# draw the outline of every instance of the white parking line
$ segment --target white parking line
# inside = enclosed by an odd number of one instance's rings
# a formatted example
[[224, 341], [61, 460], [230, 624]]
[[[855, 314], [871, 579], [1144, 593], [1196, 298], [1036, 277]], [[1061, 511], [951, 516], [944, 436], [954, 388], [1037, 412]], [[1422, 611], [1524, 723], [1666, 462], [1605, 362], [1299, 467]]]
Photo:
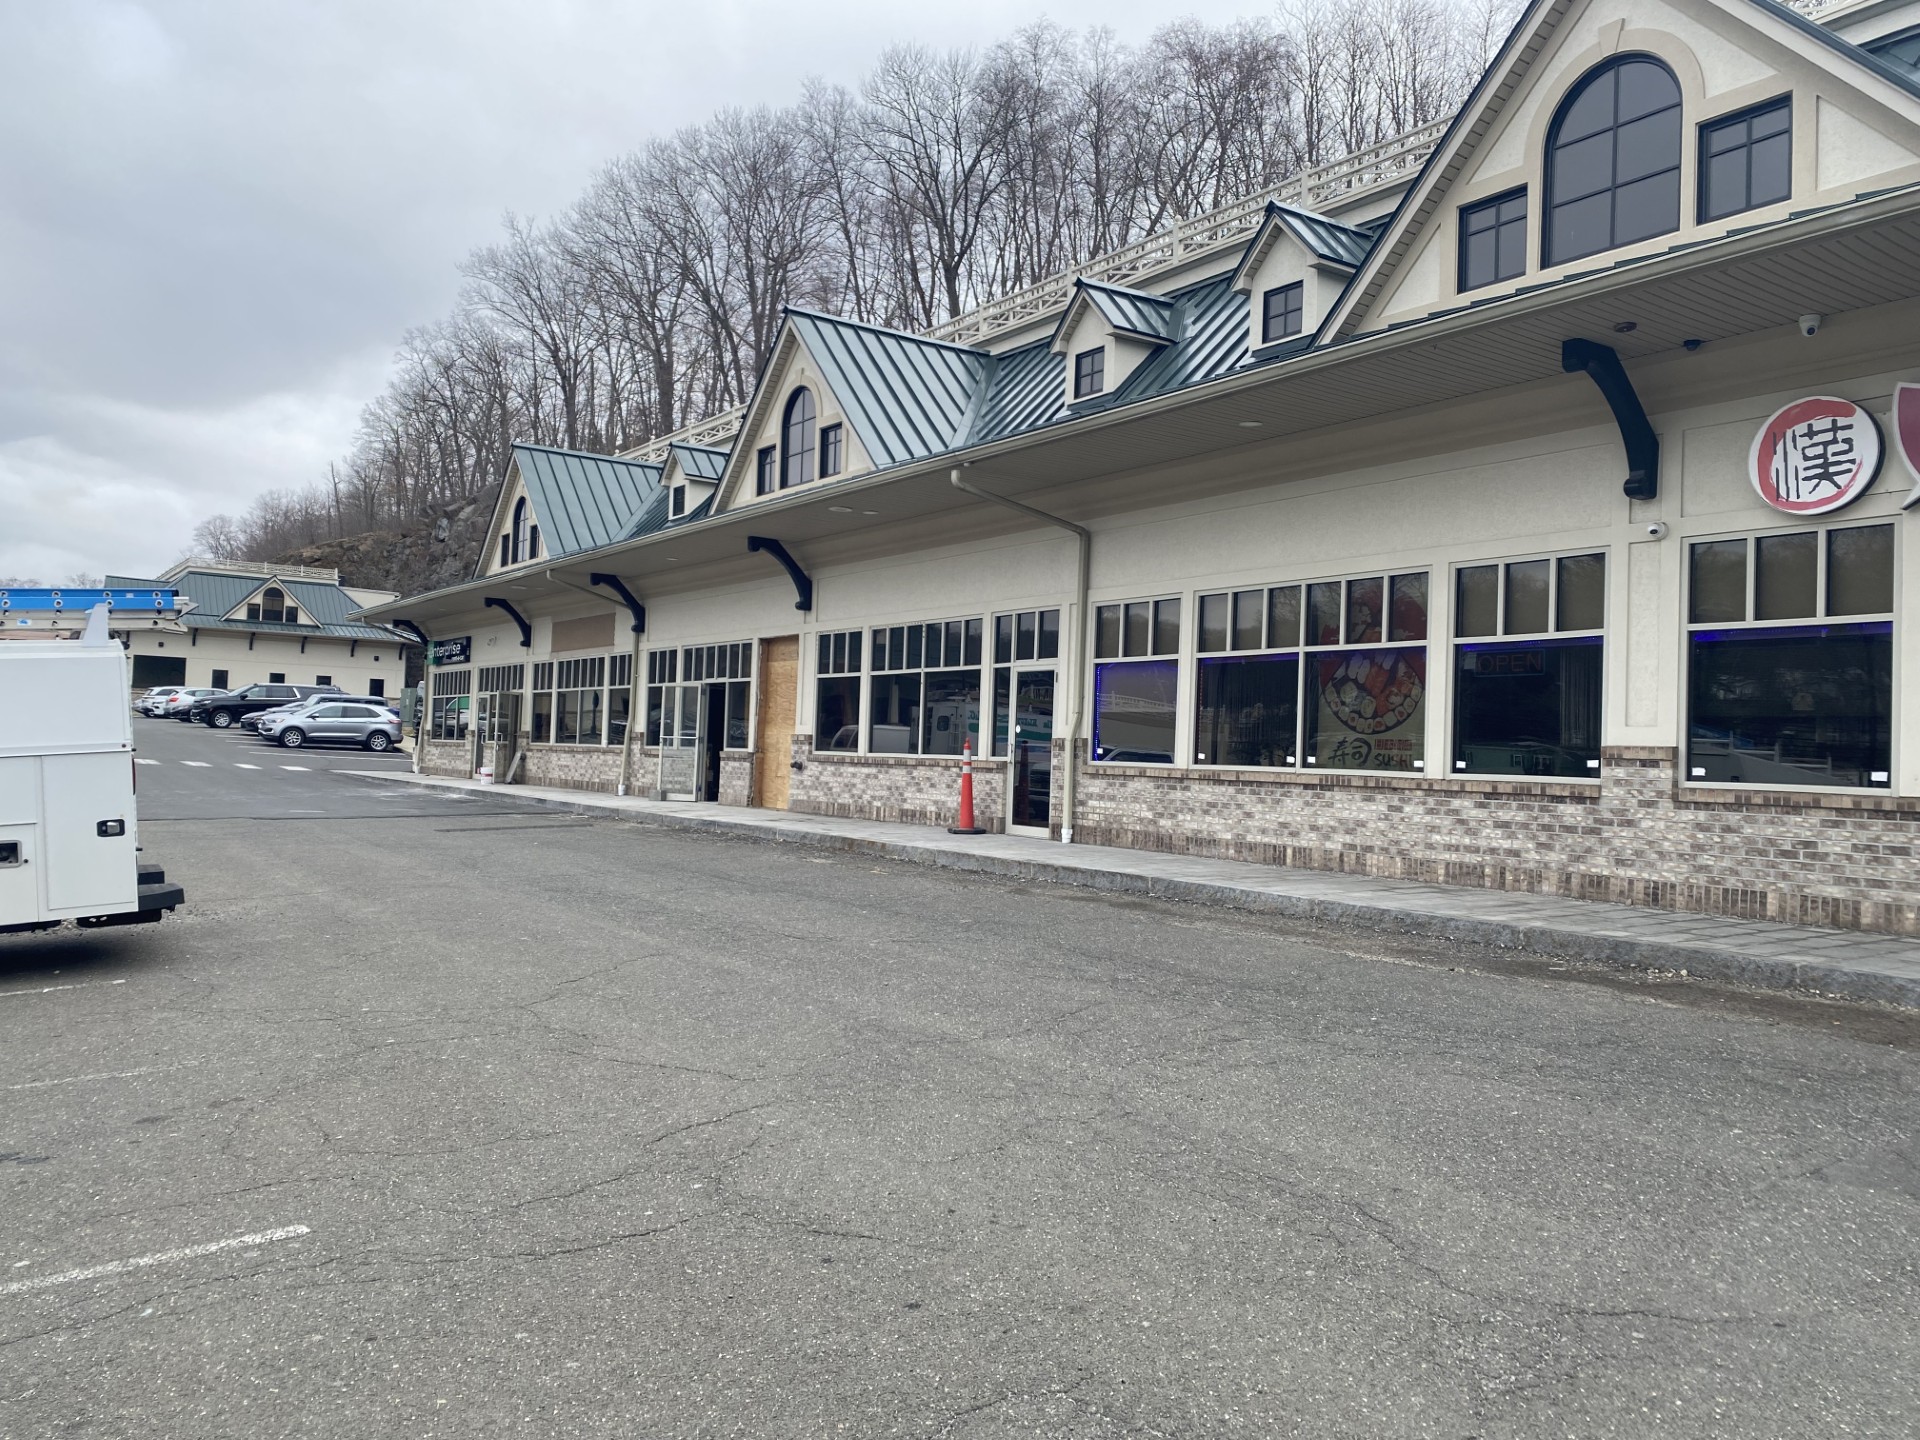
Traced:
[[298, 765], [282, 765], [278, 768], [289, 771], [308, 771], [310, 767]]
[[157, 765], [162, 762], [152, 759], [140, 758], [136, 758], [135, 764], [140, 765]]
[[179, 762], [184, 765], [197, 768], [210, 768], [210, 762], [186, 760]]
[[[45, 994], [82, 988], [94, 988], [95, 982], [80, 982], [65, 985], [8, 991], [0, 991], [0, 998], [16, 996]], [[108, 983], [112, 985], [125, 985], [127, 980], [120, 979]]]
[[261, 766], [244, 762], [235, 762], [235, 768], [243, 768], [251, 770], [259, 770]]
[[63, 1284], [110, 1276], [156, 1265], [200, 1257], [233, 1249], [255, 1247], [310, 1234], [310, 1226], [293, 1225], [203, 1244], [157, 1253], [0, 1285], [0, 1296], [29, 1292]]

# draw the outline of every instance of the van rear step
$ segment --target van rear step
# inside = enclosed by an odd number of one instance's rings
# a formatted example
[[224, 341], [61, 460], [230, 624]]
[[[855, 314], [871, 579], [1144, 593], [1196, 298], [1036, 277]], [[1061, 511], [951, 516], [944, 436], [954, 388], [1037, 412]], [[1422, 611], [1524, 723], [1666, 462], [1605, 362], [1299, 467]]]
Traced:
[[131, 911], [76, 919], [75, 924], [82, 928], [97, 928], [158, 922], [168, 912], [184, 902], [184, 890], [179, 884], [163, 882], [143, 883], [139, 885], [139, 908]]
[[138, 865], [138, 881], [141, 886], [164, 883], [166, 878], [164, 867], [157, 863], [141, 861]]

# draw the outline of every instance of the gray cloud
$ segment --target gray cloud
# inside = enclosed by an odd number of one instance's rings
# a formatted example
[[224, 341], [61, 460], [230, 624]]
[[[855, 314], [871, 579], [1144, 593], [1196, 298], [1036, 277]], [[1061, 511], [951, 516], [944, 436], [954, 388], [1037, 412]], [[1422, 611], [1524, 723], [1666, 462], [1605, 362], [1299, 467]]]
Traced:
[[[918, 9], [866, 0], [830, 0], [818, 7], [754, 4], [487, 3], [483, 0], [63, 1], [10, 6], [0, 72], [0, 572], [59, 578], [74, 570], [154, 570], [179, 554], [206, 513], [243, 509], [258, 492], [314, 481], [347, 446], [360, 407], [376, 393], [400, 332], [444, 313], [458, 286], [458, 259], [495, 235], [503, 211], [548, 214], [570, 202], [600, 165], [649, 136], [699, 119], [721, 105], [790, 102], [809, 73], [852, 84], [886, 43], [987, 44], [1034, 17], [1018, 0]], [[1063, 25], [1108, 24], [1135, 38], [1170, 17], [1150, 4], [1075, 0], [1050, 12]], [[1220, 19], [1242, 7], [1216, 1], [1191, 8]]]

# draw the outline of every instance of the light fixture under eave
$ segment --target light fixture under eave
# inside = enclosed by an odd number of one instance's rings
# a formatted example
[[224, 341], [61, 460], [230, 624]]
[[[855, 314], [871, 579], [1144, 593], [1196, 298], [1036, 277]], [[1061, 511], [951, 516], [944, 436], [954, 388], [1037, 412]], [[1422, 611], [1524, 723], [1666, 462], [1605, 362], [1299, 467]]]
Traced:
[[1264, 423], [1256, 420], [1243, 420], [1237, 423], [1240, 428], [1262, 428]]
[[853, 507], [841, 505], [832, 505], [827, 508], [831, 513], [846, 514], [853, 513]]
[[865, 516], [878, 516], [881, 512], [873, 510], [864, 510], [860, 512]]

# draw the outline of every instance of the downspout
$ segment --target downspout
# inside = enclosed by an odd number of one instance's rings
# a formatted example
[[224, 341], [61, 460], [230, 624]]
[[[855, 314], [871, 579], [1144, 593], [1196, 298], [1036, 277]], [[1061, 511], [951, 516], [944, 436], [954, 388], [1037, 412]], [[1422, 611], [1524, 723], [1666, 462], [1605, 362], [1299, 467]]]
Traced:
[[982, 490], [963, 480], [960, 468], [950, 470], [950, 482], [955, 488], [983, 500], [1008, 508], [1048, 525], [1068, 530], [1077, 537], [1077, 564], [1072, 652], [1075, 668], [1071, 687], [1072, 701], [1068, 726], [1068, 748], [1062, 797], [1062, 844], [1073, 843], [1081, 728], [1084, 715], [1084, 696], [1088, 665], [1087, 646], [1091, 628], [1088, 613], [1090, 582], [1091, 534], [1088, 529], [1015, 500]]
[[[430, 636], [416, 623], [409, 620], [395, 620], [390, 628], [399, 629], [403, 627], [419, 639], [423, 653], [422, 682], [415, 731], [415, 746], [412, 758], [412, 774], [421, 775], [421, 760], [426, 740], [427, 720], [431, 712], [432, 644]], [[405, 663], [402, 659], [402, 687], [404, 690]]]

